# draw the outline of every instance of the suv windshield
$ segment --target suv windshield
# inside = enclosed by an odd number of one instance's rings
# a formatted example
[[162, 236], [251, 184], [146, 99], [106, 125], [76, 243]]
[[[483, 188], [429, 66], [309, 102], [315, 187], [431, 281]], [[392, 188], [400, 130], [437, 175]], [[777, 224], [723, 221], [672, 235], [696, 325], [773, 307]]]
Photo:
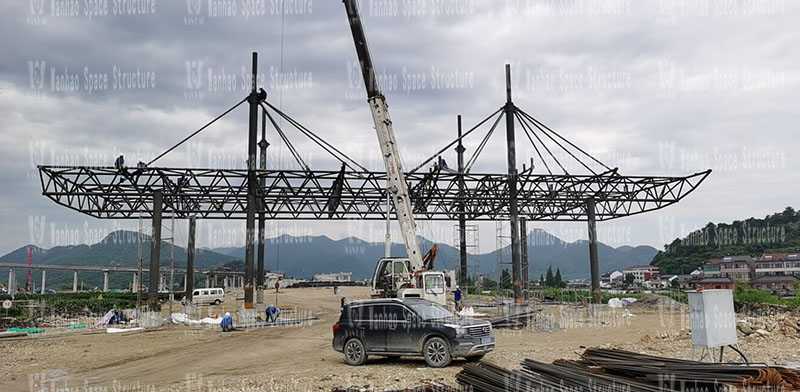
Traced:
[[407, 302], [406, 304], [422, 317], [423, 320], [427, 320], [440, 319], [445, 318], [454, 317], [454, 314], [447, 309], [437, 304], [428, 302]]

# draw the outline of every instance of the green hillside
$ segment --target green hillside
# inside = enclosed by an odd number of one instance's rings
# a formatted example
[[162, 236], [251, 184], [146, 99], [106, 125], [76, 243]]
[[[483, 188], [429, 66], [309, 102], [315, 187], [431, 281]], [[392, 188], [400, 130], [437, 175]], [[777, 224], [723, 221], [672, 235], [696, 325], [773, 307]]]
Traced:
[[662, 274], [688, 273], [700, 266], [711, 258], [719, 258], [729, 255], [749, 255], [757, 257], [764, 253], [779, 252], [794, 252], [800, 250], [800, 214], [791, 207], [787, 207], [784, 211], [769, 215], [762, 219], [752, 218], [741, 221], [737, 220], [731, 223], [709, 223], [703, 228], [690, 233], [685, 238], [676, 238], [655, 256], [651, 264], [660, 267]]

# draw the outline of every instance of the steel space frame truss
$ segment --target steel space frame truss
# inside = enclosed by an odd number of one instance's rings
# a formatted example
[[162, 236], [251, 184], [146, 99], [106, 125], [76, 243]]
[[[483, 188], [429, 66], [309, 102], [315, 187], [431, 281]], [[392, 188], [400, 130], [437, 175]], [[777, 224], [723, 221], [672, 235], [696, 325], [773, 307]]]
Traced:
[[[126, 175], [111, 167], [73, 167], [40, 165], [39, 170], [43, 194], [58, 204], [97, 218], [106, 219], [128, 219], [153, 216], [153, 190], [162, 190], [164, 199], [163, 213], [165, 217], [175, 216], [181, 218], [196, 216], [201, 219], [245, 219], [247, 209], [248, 170], [244, 169], [234, 170], [183, 168], [147, 168], [138, 175], [131, 168]], [[530, 221], [587, 221], [587, 199], [595, 200], [596, 220], [603, 221], [659, 209], [678, 202], [697, 187], [710, 174], [710, 170], [682, 177], [638, 176], [622, 176], [615, 169], [594, 175], [535, 174], [523, 171], [517, 178], [517, 196], [520, 216]], [[386, 220], [386, 172], [342, 171], [296, 170], [255, 170], [254, 175], [258, 189], [257, 213], [264, 212], [268, 220], [341, 220], [345, 219]], [[453, 221], [461, 217], [461, 202], [466, 220], [504, 220], [510, 215], [509, 206], [508, 178], [506, 174], [461, 174], [441, 171], [437, 173], [408, 172], [407, 176], [417, 219]], [[463, 179], [464, 191], [459, 191], [459, 184]]]

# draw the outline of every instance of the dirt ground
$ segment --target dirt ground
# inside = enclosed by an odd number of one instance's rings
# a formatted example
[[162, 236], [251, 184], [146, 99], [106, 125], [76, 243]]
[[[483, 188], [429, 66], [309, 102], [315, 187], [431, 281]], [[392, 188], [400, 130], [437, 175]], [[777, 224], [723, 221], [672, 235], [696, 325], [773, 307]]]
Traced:
[[[254, 328], [224, 334], [216, 327], [165, 326], [144, 333], [124, 335], [108, 334], [101, 330], [50, 329], [44, 334], [25, 338], [0, 340], [0, 391], [62, 390], [77, 391], [263, 391], [298, 391], [327, 390], [339, 386], [356, 386], [379, 389], [416, 385], [427, 379], [455, 385], [454, 377], [464, 363], [458, 360], [445, 369], [428, 369], [422, 359], [411, 358], [394, 361], [372, 356], [364, 367], [347, 366], [341, 354], [331, 348], [332, 326], [338, 318], [339, 297], [343, 295], [349, 300], [368, 298], [368, 288], [344, 287], [337, 296], [330, 288], [284, 289], [278, 296], [278, 303], [282, 309], [296, 308], [299, 315], [311, 313], [320, 319], [297, 326]], [[656, 309], [620, 309], [596, 308], [593, 318], [584, 307], [546, 304], [539, 324], [519, 330], [496, 329], [497, 348], [483, 359], [508, 367], [517, 367], [525, 357], [547, 362], [561, 358], [576, 358], [585, 347], [597, 346], [622, 348], [646, 353], [690, 359], [691, 343], [688, 332], [689, 320], [687, 312]], [[775, 334], [767, 337], [752, 336], [740, 339], [741, 346], [751, 361], [783, 364], [800, 362], [800, 339]], [[212, 312], [236, 311], [237, 304], [231, 301]], [[735, 360], [730, 352], [725, 360]], [[266, 297], [274, 301], [274, 293]]]

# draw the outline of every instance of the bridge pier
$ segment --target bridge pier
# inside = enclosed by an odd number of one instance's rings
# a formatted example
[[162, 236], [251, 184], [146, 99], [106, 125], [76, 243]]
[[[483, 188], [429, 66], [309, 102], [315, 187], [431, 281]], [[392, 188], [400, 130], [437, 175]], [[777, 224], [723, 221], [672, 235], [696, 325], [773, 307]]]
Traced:
[[211, 287], [210, 282], [211, 284], [211, 276], [210, 274], [206, 274], [206, 288], [210, 288]]
[[43, 269], [42, 271], [41, 284], [41, 293], [44, 294], [45, 294], [46, 290], [46, 270]]
[[108, 292], [109, 290], [109, 272], [108, 270], [104, 270], [103, 273], [104, 277], [103, 292]]
[[138, 281], [139, 283], [138, 272], [134, 272], [133, 275], [132, 279], [131, 292], [135, 293], [138, 292], [139, 288]]
[[78, 290], [78, 271], [73, 271], [73, 288], [72, 292], [77, 292]]
[[9, 294], [12, 294], [16, 291], [12, 289], [15, 284], [15, 280], [14, 269], [9, 269], [9, 274], [8, 285], [7, 289]]

